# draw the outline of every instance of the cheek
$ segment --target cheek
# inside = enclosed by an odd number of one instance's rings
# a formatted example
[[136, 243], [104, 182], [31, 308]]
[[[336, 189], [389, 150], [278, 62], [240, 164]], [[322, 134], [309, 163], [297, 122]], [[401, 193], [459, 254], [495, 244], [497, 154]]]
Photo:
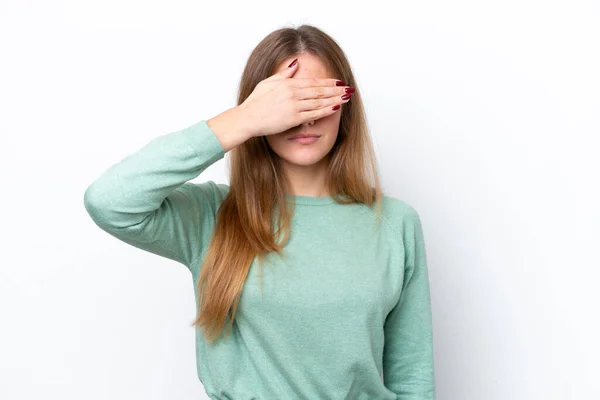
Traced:
[[283, 132], [272, 135], [267, 135], [266, 134], [265, 139], [267, 142], [271, 147], [276, 146], [277, 143], [282, 143], [285, 138], [289, 133], [289, 131], [285, 131]]
[[341, 118], [341, 114], [339, 111], [334, 114], [316, 121], [315, 125], [322, 127], [322, 129], [327, 131], [330, 135], [332, 131], [336, 132], [339, 127], [339, 125]]

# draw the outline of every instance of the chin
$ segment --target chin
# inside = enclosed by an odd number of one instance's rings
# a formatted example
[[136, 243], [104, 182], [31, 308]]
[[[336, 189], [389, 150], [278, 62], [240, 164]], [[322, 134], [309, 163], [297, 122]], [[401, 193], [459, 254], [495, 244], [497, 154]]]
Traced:
[[266, 139], [270, 147], [282, 160], [288, 164], [299, 166], [310, 166], [327, 161], [325, 159], [333, 146], [331, 139], [336, 139], [324, 134], [319, 138], [319, 142], [308, 145], [301, 145], [287, 140], [288, 135], [281, 138], [277, 138], [272, 135]]
[[317, 164], [323, 162], [326, 154], [311, 154], [308, 152], [303, 152], [305, 154], [297, 154], [302, 152], [297, 152], [296, 154], [281, 154], [279, 155], [286, 163], [299, 166], [309, 166]]

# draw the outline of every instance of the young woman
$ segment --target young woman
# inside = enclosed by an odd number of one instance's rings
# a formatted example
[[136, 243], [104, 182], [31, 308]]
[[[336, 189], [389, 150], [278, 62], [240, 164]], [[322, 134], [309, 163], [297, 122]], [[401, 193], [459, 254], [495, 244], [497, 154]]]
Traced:
[[[91, 218], [102, 229], [130, 245], [179, 262], [191, 271], [197, 300], [196, 337], [198, 375], [210, 399], [246, 400], [251, 399], [369, 399], [435, 399], [432, 322], [426, 254], [422, 227], [416, 209], [402, 200], [382, 194], [361, 98], [347, 58], [336, 42], [326, 33], [311, 25], [276, 30], [263, 39], [250, 55], [241, 80], [237, 106], [181, 130], [162, 135], [108, 169], [85, 190], [84, 203]], [[188, 182], [230, 152], [230, 185], [210, 181]]]

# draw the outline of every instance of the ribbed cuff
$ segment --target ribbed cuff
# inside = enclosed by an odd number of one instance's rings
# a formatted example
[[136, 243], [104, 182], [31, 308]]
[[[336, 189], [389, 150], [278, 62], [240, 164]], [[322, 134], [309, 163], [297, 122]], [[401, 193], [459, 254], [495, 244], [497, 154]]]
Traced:
[[225, 151], [213, 130], [207, 124], [206, 120], [202, 120], [186, 128], [182, 131], [182, 135], [186, 138], [189, 145], [195, 152], [198, 157], [204, 162], [212, 163], [224, 157]]

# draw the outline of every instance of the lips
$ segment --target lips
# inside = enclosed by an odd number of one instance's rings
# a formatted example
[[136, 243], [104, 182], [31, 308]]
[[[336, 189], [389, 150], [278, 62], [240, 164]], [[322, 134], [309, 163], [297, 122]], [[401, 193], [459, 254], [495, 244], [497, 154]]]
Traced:
[[306, 134], [298, 134], [291, 137], [287, 139], [290, 140], [298, 138], [316, 137], [320, 137], [321, 135], [314, 134], [310, 133]]

